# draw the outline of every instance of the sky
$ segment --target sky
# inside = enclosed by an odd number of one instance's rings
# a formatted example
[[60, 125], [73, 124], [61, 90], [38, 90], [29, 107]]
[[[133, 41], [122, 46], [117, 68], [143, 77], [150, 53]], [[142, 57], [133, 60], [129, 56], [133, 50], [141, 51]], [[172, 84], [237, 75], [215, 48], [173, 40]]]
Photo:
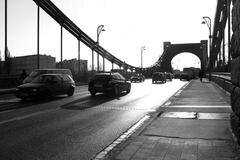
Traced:
[[[118, 58], [133, 66], [140, 67], [141, 63], [141, 47], [145, 46], [146, 49], [143, 53], [143, 67], [147, 67], [154, 64], [163, 52], [163, 42], [169, 41], [173, 44], [188, 43], [200, 43], [201, 40], [208, 40], [209, 32], [208, 28], [206, 24], [201, 24], [203, 16], [209, 16], [213, 23], [216, 10], [217, 0], [52, 0], [53, 3], [61, 10], [80, 28], [93, 39], [97, 40], [97, 26], [104, 25], [105, 32], [101, 32], [99, 41], [101, 46]], [[37, 52], [37, 6], [33, 0], [7, 0], [8, 4], [8, 47], [10, 52], [13, 57], [36, 54]], [[40, 12], [40, 54], [50, 55], [56, 57], [56, 61], [60, 61], [60, 25], [56, 22], [42, 10]], [[63, 59], [68, 59], [77, 58], [78, 54], [78, 43], [77, 39], [64, 29], [63, 32]], [[0, 0], [0, 51], [3, 58], [4, 52], [4, 46], [5, 42], [4, 37], [4, 0]], [[185, 53], [176, 60], [178, 67], [189, 62], [188, 59], [195, 64], [199, 64], [198, 58], [191, 59], [195, 57]], [[88, 60], [88, 64], [91, 65], [91, 50], [81, 42], [81, 59]], [[109, 62], [105, 61], [107, 66], [111, 66]], [[100, 63], [102, 62], [100, 57]]]

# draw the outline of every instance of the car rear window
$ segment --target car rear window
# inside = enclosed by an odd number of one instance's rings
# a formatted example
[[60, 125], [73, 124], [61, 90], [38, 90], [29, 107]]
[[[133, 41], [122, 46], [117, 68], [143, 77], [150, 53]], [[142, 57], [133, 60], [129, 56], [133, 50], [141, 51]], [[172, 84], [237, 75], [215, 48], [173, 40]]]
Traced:
[[59, 81], [59, 80], [58, 76], [50, 75], [39, 75], [39, 76], [35, 78], [32, 82], [37, 83], [44, 83], [54, 81]]

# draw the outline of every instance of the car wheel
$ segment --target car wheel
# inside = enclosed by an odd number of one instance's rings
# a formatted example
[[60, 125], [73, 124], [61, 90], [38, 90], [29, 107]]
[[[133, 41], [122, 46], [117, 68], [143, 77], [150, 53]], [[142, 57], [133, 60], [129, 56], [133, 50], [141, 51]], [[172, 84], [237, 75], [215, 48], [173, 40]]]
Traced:
[[131, 87], [130, 87], [126, 90], [127, 94], [130, 93]]
[[94, 97], [96, 94], [96, 92], [92, 91], [90, 91], [91, 96]]
[[120, 91], [118, 86], [115, 86], [114, 89], [114, 94], [115, 96], [119, 96], [120, 92]]
[[70, 96], [72, 96], [74, 93], [74, 88], [72, 87], [70, 88], [69, 89], [67, 95]]
[[46, 90], [41, 94], [44, 95], [40, 98], [47, 99], [53, 97], [53, 95], [51, 91], [50, 90]]

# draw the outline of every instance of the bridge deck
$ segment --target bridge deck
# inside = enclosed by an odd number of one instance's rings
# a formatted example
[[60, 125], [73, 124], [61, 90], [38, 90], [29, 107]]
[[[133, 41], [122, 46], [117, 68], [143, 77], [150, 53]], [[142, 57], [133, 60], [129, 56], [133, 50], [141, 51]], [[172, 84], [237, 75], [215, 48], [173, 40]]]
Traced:
[[160, 159], [164, 160], [169, 159], [185, 159], [189, 160], [204, 159], [232, 159], [240, 157], [240, 152], [236, 149], [236, 145], [230, 129], [230, 115], [232, 111], [230, 105], [230, 101], [229, 94], [227, 94], [215, 84], [206, 80], [202, 83], [198, 80], [193, 80], [180, 92], [170, 98], [167, 107], [166, 105], [161, 107], [161, 115], [157, 117], [139, 134], [137, 136], [127, 140], [125, 144], [118, 148], [113, 157], [117, 159], [131, 160], [132, 159]]

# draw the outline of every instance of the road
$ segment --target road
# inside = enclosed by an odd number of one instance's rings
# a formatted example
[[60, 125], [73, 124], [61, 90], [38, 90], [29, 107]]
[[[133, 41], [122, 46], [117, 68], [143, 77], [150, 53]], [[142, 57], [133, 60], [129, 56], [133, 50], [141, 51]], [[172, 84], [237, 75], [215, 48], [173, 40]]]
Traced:
[[8, 160], [17, 159], [31, 160], [35, 159], [44, 160], [64, 160], [68, 159], [75, 160], [87, 160], [92, 158], [110, 144], [117, 138], [146, 115], [156, 111], [166, 100], [180, 89], [187, 81], [174, 80], [163, 84], [152, 84], [150, 79], [142, 83], [132, 83], [132, 88], [129, 94], [118, 97], [110, 97], [103, 94], [98, 94], [92, 98], [87, 90], [87, 86], [78, 86], [73, 97], [60, 96], [53, 99], [23, 102], [11, 95], [1, 95], [0, 98], [0, 159]]

